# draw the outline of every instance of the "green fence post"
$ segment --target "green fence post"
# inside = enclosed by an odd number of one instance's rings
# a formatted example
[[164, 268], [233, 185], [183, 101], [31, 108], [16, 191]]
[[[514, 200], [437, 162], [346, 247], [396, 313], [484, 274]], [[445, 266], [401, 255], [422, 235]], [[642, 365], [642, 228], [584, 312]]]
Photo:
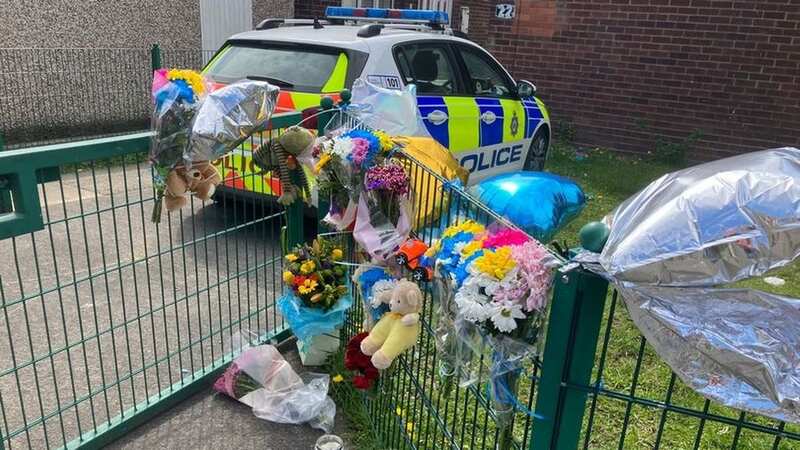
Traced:
[[[325, 129], [333, 115], [334, 102], [332, 98], [328, 96], [321, 97], [320, 106], [321, 110], [317, 119], [318, 136], [323, 136], [325, 133]], [[319, 234], [323, 225], [323, 220], [327, 214], [330, 206], [330, 202], [328, 198], [323, 198], [321, 191], [318, 190], [317, 215], [317, 233]]]
[[568, 388], [564, 384], [589, 385], [591, 377], [607, 293], [608, 283], [603, 279], [582, 269], [577, 269], [564, 274], [557, 274], [543, 358], [543, 368], [538, 387], [538, 394], [535, 411], [539, 417], [534, 418], [530, 450], [574, 450], [578, 445], [588, 392]]
[[[0, 214], [9, 213], [13, 211], [13, 208], [10, 189], [6, 189], [6, 186], [4, 186], [7, 182], [4, 178], [0, 177]], [[4, 139], [2, 134], [0, 132], [0, 152], [2, 152], [4, 148]], [[0, 442], [0, 449], [2, 449], [2, 442]]]
[[153, 44], [151, 48], [151, 66], [153, 71], [162, 68], [162, 58], [160, 46], [157, 44]]

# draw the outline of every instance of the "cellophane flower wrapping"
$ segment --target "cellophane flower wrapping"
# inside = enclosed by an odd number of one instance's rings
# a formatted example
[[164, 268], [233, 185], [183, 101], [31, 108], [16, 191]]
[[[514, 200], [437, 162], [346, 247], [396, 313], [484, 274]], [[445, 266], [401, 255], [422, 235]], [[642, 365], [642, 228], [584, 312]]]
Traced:
[[335, 403], [328, 396], [329, 376], [324, 374], [305, 374], [299, 376], [273, 345], [260, 345], [247, 348], [233, 361], [226, 371], [214, 384], [215, 390], [231, 397], [252, 408], [254, 415], [262, 419], [278, 423], [295, 424], [307, 424], [327, 432], [332, 432], [336, 410]]
[[337, 241], [320, 238], [309, 244], [299, 245], [285, 256], [286, 264], [283, 274], [285, 288], [284, 295], [277, 301], [283, 317], [288, 322], [293, 332], [301, 341], [308, 342], [312, 337], [333, 332], [344, 322], [346, 310], [352, 305], [352, 297], [347, 280], [347, 268], [339, 263], [344, 257], [344, 248]]
[[344, 295], [338, 300], [333, 308], [326, 310], [305, 306], [304, 302], [290, 290], [286, 290], [277, 303], [283, 317], [288, 323], [293, 333], [300, 340], [307, 341], [316, 336], [333, 332], [344, 323], [346, 311], [351, 306], [353, 301], [350, 293]]
[[151, 141], [149, 158], [154, 170], [155, 189], [161, 193], [165, 187], [167, 174], [181, 162], [184, 154], [188, 149], [193, 121], [208, 91], [208, 82], [198, 73], [190, 70], [160, 69], [154, 72], [151, 92], [154, 108], [151, 118], [151, 128], [154, 132]]
[[268, 122], [274, 111], [279, 93], [279, 88], [263, 81], [243, 80], [223, 87], [208, 94], [200, 106], [192, 122], [190, 144], [183, 153], [184, 160], [189, 164], [199, 161], [213, 161], [232, 151], [255, 132], [266, 129]]
[[559, 263], [542, 245], [521, 231], [498, 225], [486, 226], [467, 220], [446, 229], [431, 249], [436, 254], [437, 284], [453, 294], [441, 294], [440, 321], [452, 322], [452, 328], [441, 334], [439, 341], [444, 370], [452, 366], [460, 368], [460, 384], [465, 385], [474, 384], [485, 371], [480, 366], [489, 362], [489, 392], [499, 425], [506, 428], [519, 404], [516, 398], [516, 385], [524, 363], [537, 355], [546, 318], [553, 268]]

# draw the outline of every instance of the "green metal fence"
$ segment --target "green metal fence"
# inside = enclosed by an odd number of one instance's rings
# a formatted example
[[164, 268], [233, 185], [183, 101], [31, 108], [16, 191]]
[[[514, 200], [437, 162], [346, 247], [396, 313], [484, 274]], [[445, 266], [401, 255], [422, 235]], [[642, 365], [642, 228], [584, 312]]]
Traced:
[[[378, 392], [365, 393], [337, 385], [337, 398], [369, 420], [378, 448], [405, 449], [495, 449], [506, 443], [508, 448], [539, 450], [552, 449], [654, 449], [800, 449], [800, 427], [712, 404], [686, 387], [652, 351], [620, 305], [617, 293], [600, 277], [578, 268], [556, 275], [544, 348], [539, 358], [529, 363], [519, 383], [518, 406], [510, 433], [501, 432], [487, 397], [488, 362], [474, 384], [464, 387], [454, 386], [442, 377], [435, 347], [438, 299], [426, 288], [421, 338], [416, 347], [399, 357], [392, 372], [383, 375]], [[431, 245], [443, 225], [453, 224], [467, 215], [487, 224], [504, 221], [460, 189], [448, 183], [408, 156], [405, 162], [418, 190], [417, 207], [429, 212], [418, 216], [415, 225], [417, 237]], [[343, 344], [362, 330], [363, 308], [358, 297], [342, 332]]]
[[[169, 214], [159, 226], [148, 221], [154, 197], [145, 156], [150, 135], [143, 133], [83, 142], [0, 152], [0, 191], [13, 194], [0, 215], [0, 405], [0, 448], [99, 448], [199, 389], [204, 389], [236, 353], [236, 334], [254, 332], [263, 340], [280, 340], [290, 335], [274, 305], [281, 289], [281, 225], [290, 224], [285, 237], [289, 244], [303, 240], [302, 206], [298, 203], [287, 211], [252, 197], [239, 203], [205, 204], [194, 200], [184, 211]], [[517, 449], [630, 448], [700, 448], [781, 449], [800, 448], [800, 427], [717, 406], [692, 393], [651, 351], [603, 280], [578, 269], [557, 275], [542, 358], [530, 362], [519, 381], [519, 409], [507, 434], [498, 428], [486, 395], [487, 367], [469, 387], [450, 384], [440, 376], [440, 356], [435, 352], [436, 300], [427, 288], [421, 340], [384, 377], [378, 393], [366, 394], [336, 386], [338, 398], [365, 412], [380, 448], [459, 449], [495, 448], [503, 442]], [[431, 244], [439, 228], [467, 213], [484, 222], [503, 221], [464, 192], [444, 181], [412, 158], [405, 159], [420, 198], [415, 230], [420, 238]], [[342, 332], [344, 340], [360, 330], [363, 311], [358, 300]], [[270, 134], [300, 121], [299, 113], [274, 117]]]
[[[281, 281], [281, 226], [286, 224], [287, 212], [274, 204], [253, 199], [215, 204], [194, 200], [182, 211], [165, 214], [160, 225], [149, 222], [154, 199], [151, 172], [146, 160], [149, 132], [82, 142], [0, 152], [0, 181], [12, 195], [11, 210], [0, 214], [0, 400], [0, 448], [98, 448], [208, 384], [233, 357], [237, 333], [255, 333], [263, 340], [281, 340], [289, 335], [275, 307]], [[300, 121], [300, 114], [274, 116], [268, 136]]]

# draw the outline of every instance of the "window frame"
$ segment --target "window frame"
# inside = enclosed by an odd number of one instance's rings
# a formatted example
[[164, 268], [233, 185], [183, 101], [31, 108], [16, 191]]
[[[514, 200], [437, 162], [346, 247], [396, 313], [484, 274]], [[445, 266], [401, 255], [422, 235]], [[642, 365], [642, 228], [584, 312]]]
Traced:
[[451, 43], [447, 41], [434, 39], [422, 39], [420, 40], [407, 41], [393, 45], [392, 50], [392, 55], [399, 74], [404, 84], [407, 85], [406, 76], [403, 72], [399, 60], [398, 51], [404, 51], [404, 47], [413, 46], [428, 45], [442, 48], [446, 56], [453, 72], [454, 92], [447, 94], [430, 94], [417, 92], [418, 96], [466, 97], [475, 98], [468, 91], [462, 75], [462, 68], [460, 60], [457, 57]]
[[[201, 71], [204, 73], [208, 67], [216, 58], [219, 53], [232, 46], [268, 49], [276, 49], [302, 51], [331, 54], [337, 56], [343, 53], [347, 56], [348, 60], [347, 72], [345, 82], [345, 88], [351, 87], [354, 81], [361, 75], [370, 55], [361, 51], [330, 46], [321, 45], [305, 44], [280, 41], [234, 39], [225, 42], [215, 54], [211, 57]], [[322, 92], [302, 90], [293, 88], [286, 91], [319, 94]]]
[[[454, 47], [452, 51], [456, 56], [459, 65], [460, 73], [467, 91], [470, 96], [477, 98], [491, 98], [521, 100], [516, 91], [516, 82], [499, 62], [488, 52], [480, 47], [459, 42], [450, 44]], [[471, 50], [481, 58], [490, 68], [500, 75], [502, 79], [506, 82], [509, 90], [509, 94], [500, 96], [496, 95], [490, 96], [476, 93], [472, 80], [472, 76], [462, 55], [462, 49]]]

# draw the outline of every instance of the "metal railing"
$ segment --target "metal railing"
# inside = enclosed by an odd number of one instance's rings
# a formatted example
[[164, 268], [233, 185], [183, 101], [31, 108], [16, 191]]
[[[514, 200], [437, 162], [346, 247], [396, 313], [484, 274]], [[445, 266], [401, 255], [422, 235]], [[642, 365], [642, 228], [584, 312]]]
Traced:
[[[193, 200], [185, 210], [166, 215], [161, 225], [148, 222], [154, 199], [150, 171], [145, 162], [149, 133], [0, 152], [0, 287], [0, 448], [100, 447], [208, 384], [235, 355], [234, 335], [250, 330], [264, 339], [283, 339], [289, 334], [274, 305], [281, 289], [282, 240], [291, 245], [304, 239], [302, 206], [298, 201], [286, 211], [253, 196], [215, 206]], [[335, 386], [340, 401], [364, 411], [382, 448], [494, 448], [502, 442], [519, 449], [630, 448], [800, 448], [800, 427], [718, 406], [693, 393], [653, 354], [603, 280], [579, 269], [557, 275], [543, 355], [529, 364], [519, 381], [518, 409], [507, 432], [498, 427], [484, 388], [489, 376], [486, 368], [477, 374], [477, 382], [463, 388], [440, 377], [440, 357], [435, 350], [436, 298], [426, 289], [421, 340], [385, 375], [378, 393], [366, 394]], [[430, 245], [440, 230], [465, 215], [486, 223], [503, 220], [459, 188], [443, 180], [411, 157], [403, 159], [416, 187], [416, 235]], [[363, 309], [357, 300], [341, 333], [344, 340], [360, 330]], [[300, 121], [300, 114], [274, 116], [269, 135]], [[331, 112], [324, 112], [318, 123], [327, 124]], [[283, 237], [279, 227], [289, 225]]]
[[[288, 216], [282, 207], [250, 197], [218, 204], [193, 199], [185, 209], [164, 215], [160, 225], [149, 222], [155, 197], [147, 155], [150, 133], [0, 152], [0, 183], [12, 199], [0, 216], [0, 399], [0, 448], [98, 448], [203, 387], [223, 370], [236, 352], [236, 334], [254, 332], [263, 340], [279, 340], [290, 336], [274, 304], [280, 294], [282, 261], [281, 230]], [[294, 113], [272, 117], [268, 139], [302, 118]]]
[[[501, 431], [487, 396], [488, 362], [474, 384], [465, 387], [453, 386], [441, 374], [435, 345], [438, 301], [430, 288], [425, 290], [421, 338], [414, 348], [398, 358], [394, 370], [384, 375], [377, 393], [365, 393], [337, 385], [336, 399], [361, 412], [368, 419], [380, 448], [441, 449], [496, 449], [501, 442], [509, 448], [538, 450], [583, 448], [756, 449], [800, 448], [800, 427], [717, 405], [694, 393], [654, 354], [619, 303], [617, 293], [601, 278], [580, 268], [556, 275], [544, 348], [539, 357], [530, 363], [519, 381], [518, 406], [508, 437]], [[417, 215], [415, 235], [430, 246], [443, 228], [468, 216], [486, 224], [504, 221], [463, 190], [446, 181], [412, 158], [403, 158], [417, 192], [413, 196], [417, 208], [427, 212]], [[362, 330], [364, 310], [358, 297], [342, 332], [343, 343]]]

